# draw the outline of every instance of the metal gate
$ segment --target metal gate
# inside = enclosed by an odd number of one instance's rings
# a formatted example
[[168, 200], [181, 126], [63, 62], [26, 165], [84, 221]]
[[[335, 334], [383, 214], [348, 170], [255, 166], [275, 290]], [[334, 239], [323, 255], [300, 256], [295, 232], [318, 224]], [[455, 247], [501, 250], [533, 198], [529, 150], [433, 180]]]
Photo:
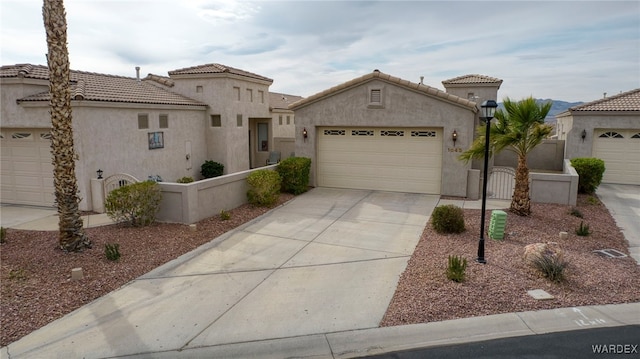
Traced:
[[489, 180], [487, 187], [487, 198], [498, 199], [511, 200], [512, 198], [515, 186], [515, 169], [510, 167], [494, 167], [490, 169]]

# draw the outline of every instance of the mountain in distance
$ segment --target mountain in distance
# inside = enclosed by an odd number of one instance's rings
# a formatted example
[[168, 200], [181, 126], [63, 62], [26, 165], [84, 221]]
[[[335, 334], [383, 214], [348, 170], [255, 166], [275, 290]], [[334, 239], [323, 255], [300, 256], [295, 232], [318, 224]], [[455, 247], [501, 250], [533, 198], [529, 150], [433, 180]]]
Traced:
[[[547, 99], [536, 99], [536, 103], [543, 103], [552, 102], [552, 106], [546, 118], [545, 117], [545, 122], [555, 124], [556, 120], [555, 116], [560, 113], [564, 112], [570, 108], [576, 106], [583, 104], [585, 102], [568, 102], [559, 100]], [[504, 109], [503, 103], [500, 101], [498, 108]]]

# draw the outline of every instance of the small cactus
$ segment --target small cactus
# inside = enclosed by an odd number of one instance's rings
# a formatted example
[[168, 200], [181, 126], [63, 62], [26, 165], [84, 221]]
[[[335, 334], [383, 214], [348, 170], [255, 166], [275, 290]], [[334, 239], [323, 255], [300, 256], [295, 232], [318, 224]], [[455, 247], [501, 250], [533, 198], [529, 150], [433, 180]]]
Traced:
[[119, 244], [115, 243], [116, 244], [105, 244], [105, 255], [107, 259], [113, 261], [117, 261], [121, 256], [120, 252], [119, 251]]

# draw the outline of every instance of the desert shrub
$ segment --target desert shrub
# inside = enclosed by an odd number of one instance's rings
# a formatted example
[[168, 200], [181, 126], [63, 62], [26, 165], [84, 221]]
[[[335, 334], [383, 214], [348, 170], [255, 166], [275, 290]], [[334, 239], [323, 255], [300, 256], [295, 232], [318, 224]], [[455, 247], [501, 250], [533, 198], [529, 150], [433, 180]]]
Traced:
[[221, 210], [220, 215], [220, 219], [224, 221], [229, 220], [231, 217], [231, 213], [225, 210]]
[[590, 232], [589, 225], [584, 223], [582, 220], [580, 224], [576, 229], [575, 233], [579, 236], [589, 236]]
[[290, 193], [297, 195], [306, 192], [309, 184], [309, 176], [311, 164], [311, 159], [304, 157], [290, 157], [280, 162], [276, 168], [276, 170], [279, 174], [282, 180], [281, 190], [284, 192]]
[[452, 280], [456, 282], [463, 282], [465, 278], [465, 273], [467, 265], [467, 259], [460, 256], [454, 256], [448, 255], [448, 264], [446, 274], [448, 279]]
[[596, 205], [600, 204], [600, 200], [596, 197], [594, 196], [590, 196], [587, 198], [587, 202], [592, 205]]
[[279, 197], [281, 184], [281, 179], [279, 174], [275, 171], [263, 169], [265, 170], [258, 170], [251, 173], [247, 178], [247, 182], [250, 188], [247, 193], [247, 196], [249, 203], [260, 206], [270, 206], [276, 203]]
[[176, 181], [178, 183], [184, 183], [182, 184], [190, 183], [194, 182], [194, 181], [193, 177], [187, 176], [181, 178]]
[[596, 158], [575, 158], [571, 160], [571, 164], [575, 169], [579, 176], [578, 189], [578, 193], [593, 194], [601, 183], [603, 175], [605, 171], [605, 164], [603, 160]]
[[117, 261], [121, 256], [120, 252], [119, 251], [119, 244], [115, 243], [116, 244], [107, 244], [109, 243], [105, 244], [105, 255], [108, 260], [113, 261]]
[[561, 255], [547, 254], [543, 254], [532, 259], [532, 263], [537, 270], [546, 278], [547, 278], [553, 282], [562, 282], [565, 278], [565, 270], [568, 264]]
[[9, 279], [11, 280], [22, 281], [27, 279], [28, 278], [28, 274], [27, 273], [24, 269], [20, 268], [18, 269], [11, 269], [9, 272]]
[[452, 205], [443, 205], [435, 208], [431, 216], [432, 226], [435, 231], [439, 233], [461, 233], [465, 231], [464, 216], [462, 208]]
[[574, 207], [572, 207], [570, 211], [569, 210], [570, 215], [580, 218], [584, 218], [582, 213], [578, 208]]
[[224, 171], [224, 165], [214, 161], [208, 160], [203, 164], [201, 166], [201, 173], [204, 178], [210, 178], [217, 177], [222, 175]]
[[2, 244], [6, 243], [6, 228], [2, 227], [0, 227], [0, 244]]
[[157, 214], [162, 196], [159, 185], [153, 181], [144, 181], [123, 186], [110, 192], [105, 202], [105, 209], [108, 216], [116, 222], [128, 222], [134, 226], [145, 226], [153, 223]]

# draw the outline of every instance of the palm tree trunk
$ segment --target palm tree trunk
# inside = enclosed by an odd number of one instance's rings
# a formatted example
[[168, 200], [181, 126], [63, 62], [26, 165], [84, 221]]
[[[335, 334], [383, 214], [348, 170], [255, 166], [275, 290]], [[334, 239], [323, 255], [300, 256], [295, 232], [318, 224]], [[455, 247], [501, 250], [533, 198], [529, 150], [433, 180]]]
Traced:
[[83, 223], [78, 206], [79, 202], [77, 180], [75, 174], [75, 153], [73, 145], [69, 62], [67, 44], [67, 27], [65, 10], [62, 0], [43, 0], [43, 16], [48, 48], [49, 85], [51, 98], [50, 111], [52, 124], [51, 135], [52, 160], [54, 168], [54, 179], [55, 197], [58, 209], [59, 221], [59, 246], [65, 251], [77, 251], [91, 247], [91, 243], [84, 232]]
[[529, 191], [529, 171], [526, 162], [526, 157], [522, 156], [518, 156], [518, 164], [516, 169], [514, 195], [513, 193], [510, 209], [513, 212], [521, 216], [527, 216], [531, 214]]

